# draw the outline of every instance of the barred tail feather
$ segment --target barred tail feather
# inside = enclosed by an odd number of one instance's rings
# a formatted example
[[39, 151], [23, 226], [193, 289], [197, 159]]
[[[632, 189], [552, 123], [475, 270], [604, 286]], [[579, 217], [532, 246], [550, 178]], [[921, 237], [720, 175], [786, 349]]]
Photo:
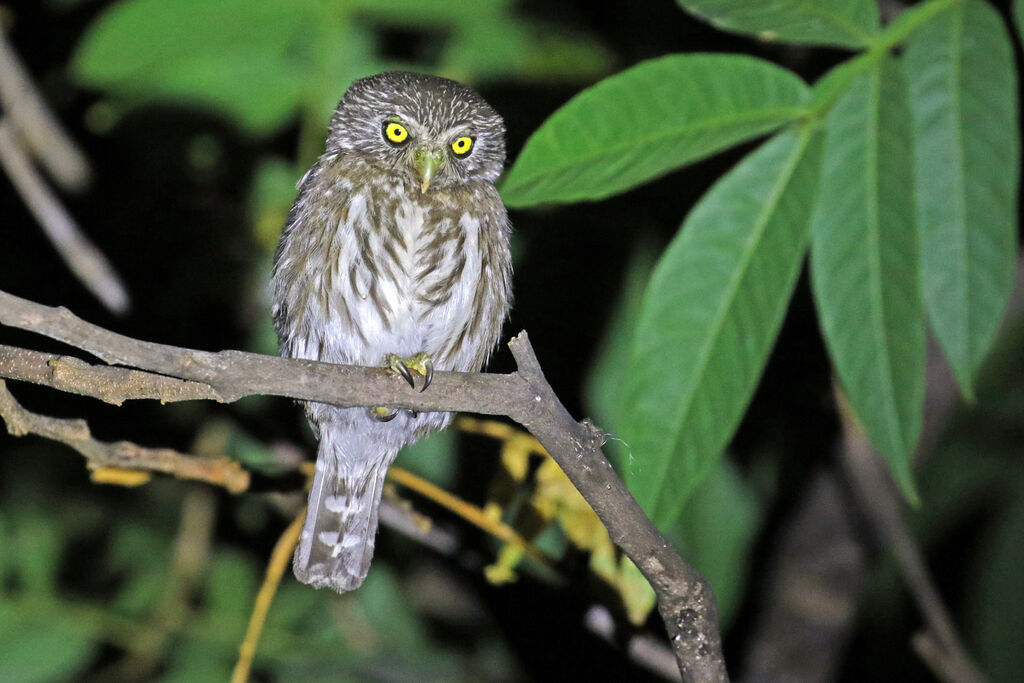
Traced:
[[293, 559], [293, 570], [298, 579], [317, 588], [329, 587], [339, 593], [357, 589], [366, 577], [373, 556], [383, 484], [387, 469], [397, 453], [383, 451], [379, 444], [367, 443], [368, 439], [323, 433], [321, 440], [314, 479], [299, 545]]

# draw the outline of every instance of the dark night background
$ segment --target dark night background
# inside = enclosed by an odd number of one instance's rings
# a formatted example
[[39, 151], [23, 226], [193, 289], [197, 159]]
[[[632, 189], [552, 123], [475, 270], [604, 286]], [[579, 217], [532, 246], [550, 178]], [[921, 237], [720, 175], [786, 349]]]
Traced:
[[[267, 135], [250, 135], [211, 110], [170, 102], [121, 107], [107, 119], [107, 94], [75, 82], [67, 67], [84, 32], [108, 3], [55, 1], [6, 3], [2, 15], [8, 38], [58, 117], [93, 165], [94, 182], [83, 194], [60, 194], [68, 209], [119, 271], [133, 299], [127, 315], [110, 314], [71, 276], [7, 179], [0, 181], [0, 289], [44, 304], [66, 306], [84, 319], [135, 338], [207, 350], [238, 348], [265, 351], [269, 315], [263, 294], [269, 254], [256, 229], [255, 171], [269, 154], [293, 161], [300, 137], [298, 121]], [[29, 680], [195, 680], [228, 675], [266, 559], [298, 503], [270, 492], [236, 495], [163, 477], [135, 490], [91, 484], [79, 454], [39, 437], [0, 439], [0, 523], [0, 577], [11, 596], [25, 586], [5, 573], [29, 542], [15, 530], [41, 525], [59, 563], [51, 605], [89, 605], [82, 627], [69, 627], [83, 653], [62, 669]], [[304, 590], [287, 573], [280, 608], [298, 613], [290, 623], [323, 622], [327, 627], [297, 629], [296, 657], [255, 658], [254, 680], [469, 680], [658, 680], [624, 652], [633, 629], [620, 617], [614, 594], [588, 571], [586, 555], [572, 549], [554, 562], [561, 577], [557, 582], [525, 569], [516, 583], [493, 587], [482, 575], [498, 547], [496, 540], [410, 493], [416, 508], [456, 533], [461, 550], [445, 558], [389, 530], [381, 531], [374, 569], [389, 573], [388, 587], [347, 606], [323, 605], [351, 599]], [[504, 336], [526, 328], [551, 384], [574, 416], [589, 415], [584, 386], [639, 246], [660, 250], [674, 235], [688, 210], [709, 186], [755, 145], [751, 143], [604, 201], [510, 213], [515, 230], [515, 304]], [[973, 408], [960, 408], [919, 474], [926, 506], [908, 515], [971, 652], [985, 665], [1008, 643], [1024, 644], [1020, 621], [976, 603], [987, 581], [984, 568], [1007, 561], [990, 555], [1012, 502], [1024, 491], [1020, 455], [1024, 424], [1020, 312], [1005, 325]], [[773, 607], [766, 571], [819, 472], [834, 470], [838, 430], [827, 359], [805, 275], [799, 284], [769, 366], [729, 453], [757, 500], [757, 526], [734, 589], [739, 597], [725, 634], [726, 661], [738, 676], [757, 637], [757, 619]], [[570, 29], [603, 47], [609, 61], [602, 73], [557, 79], [494, 78], [478, 87], [507, 123], [510, 162], [545, 118], [585, 85], [645, 59], [678, 52], [736, 52], [764, 57], [813, 81], [849, 53], [765, 44], [716, 31], [665, 0], [638, 3], [516, 2], [515, 15]], [[286, 399], [249, 399], [233, 405], [129, 403], [119, 408], [12, 381], [9, 388], [27, 408], [47, 415], [86, 418], [96, 438], [195, 451], [204, 444], [298, 445], [311, 455], [314, 447], [299, 409]], [[196, 487], [212, 511], [212, 554], [225, 553], [224, 582], [239, 594], [221, 598], [236, 614], [214, 641], [204, 641], [201, 616], [183, 618], [159, 648], [147, 652], [86, 623], [123, 610], [142, 623], [158, 618], [143, 606], [124, 608], [124, 588], [149, 572], [150, 606], [169, 599], [162, 575], [178, 531], [183, 499]], [[861, 520], [855, 531], [870, 560], [862, 589], [851, 591], [859, 607], [844, 639], [817, 644], [834, 652], [836, 680], [932, 680], [908, 645], [921, 621], [891, 562]], [[496, 444], [489, 439], [460, 434], [442, 486], [480, 505], [499, 470]], [[429, 71], [439, 36], [431, 31], [377, 28], [379, 57], [418, 63]], [[594, 603], [608, 604], [618, 620], [618, 642], [610, 644], [585, 629], [582, 617]], [[18, 603], [0, 595], [0, 654], [18, 646]], [[200, 616], [214, 604], [202, 577], [185, 590], [186, 613]], [[55, 342], [4, 328], [2, 343], [50, 351], [66, 351]], [[35, 641], [60, 648], [64, 608], [57, 608]], [[116, 548], [137, 534], [146, 537], [129, 556], [162, 549], [162, 561], [126, 560]], [[371, 656], [336, 654], [338, 637], [358, 652], [360, 619], [368, 623]], [[498, 372], [512, 369], [511, 356], [501, 347], [488, 366]], [[380, 615], [394, 596], [410, 597], [390, 622]], [[198, 653], [184, 665], [176, 652], [181, 641]], [[644, 628], [659, 638], [663, 632], [655, 612]], [[335, 97], [349, 84], [335, 83]]]

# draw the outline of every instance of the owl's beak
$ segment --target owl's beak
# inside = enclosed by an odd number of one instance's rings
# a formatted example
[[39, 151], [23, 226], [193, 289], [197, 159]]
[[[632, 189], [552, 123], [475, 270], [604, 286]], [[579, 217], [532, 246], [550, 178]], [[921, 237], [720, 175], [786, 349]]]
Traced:
[[441, 148], [421, 147], [414, 150], [413, 161], [413, 166], [415, 171], [421, 182], [421, 192], [426, 193], [434, 176], [438, 170], [445, 162], [445, 157], [444, 152]]

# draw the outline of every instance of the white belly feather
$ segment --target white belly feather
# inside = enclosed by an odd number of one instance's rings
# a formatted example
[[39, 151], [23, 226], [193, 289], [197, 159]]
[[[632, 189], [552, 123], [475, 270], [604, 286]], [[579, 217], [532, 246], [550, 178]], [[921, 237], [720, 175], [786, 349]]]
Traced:
[[[353, 194], [351, 198], [346, 220], [338, 225], [338, 235], [353, 235], [359, 230], [368, 230], [371, 249], [382, 254], [387, 239], [397, 260], [386, 268], [378, 266], [375, 278], [358, 248], [341, 249], [332, 274], [321, 285], [330, 285], [328, 315], [324, 322], [323, 347], [319, 358], [333, 362], [380, 365], [388, 352], [408, 357], [424, 351], [434, 356], [462, 330], [472, 314], [472, 299], [476, 282], [481, 276], [481, 260], [479, 246], [480, 221], [467, 214], [462, 216], [459, 225], [466, 238], [462, 246], [465, 266], [443, 305], [433, 306], [423, 301], [421, 295], [451, 274], [444, 269], [428, 270], [421, 247], [432, 239], [432, 228], [424, 225], [427, 213], [414, 197], [405, 197], [397, 204], [394, 219], [400, 240], [386, 230], [364, 224], [370, 219], [364, 194]], [[476, 350], [466, 348], [446, 362], [436, 357], [438, 370], [468, 370]], [[358, 332], [346, 323], [346, 316], [337, 314], [340, 306], [346, 306]], [[444, 244], [446, 260], [455, 258], [456, 243]], [[381, 316], [380, 303], [389, 311]], [[376, 300], [371, 294], [371, 285], [376, 288]]]

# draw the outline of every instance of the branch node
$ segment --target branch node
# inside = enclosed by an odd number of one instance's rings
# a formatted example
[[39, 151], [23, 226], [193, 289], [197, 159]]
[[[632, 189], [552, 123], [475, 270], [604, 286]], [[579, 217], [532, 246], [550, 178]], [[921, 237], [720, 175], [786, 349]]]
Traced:
[[[51, 309], [0, 291], [0, 324], [13, 325], [69, 343], [111, 362], [140, 369], [106, 368], [102, 374], [94, 367], [95, 377], [109, 377], [126, 397], [164, 398], [170, 395], [211, 398], [206, 389], [230, 401], [231, 395], [279, 395], [299, 400], [348, 405], [395, 405], [414, 410], [469, 411], [510, 417], [529, 429], [593, 509], [607, 529], [611, 539], [637, 565], [654, 590], [685, 681], [727, 681], [718, 632], [718, 618], [712, 590], [696, 570], [685, 562], [654, 526], [599, 449], [607, 437], [593, 422], [574, 420], [546, 379], [525, 330], [508, 342], [519, 369], [511, 375], [436, 372], [434, 382], [439, 389], [423, 394], [384, 380], [380, 369], [263, 356], [236, 351], [218, 354], [135, 340], [82, 321], [65, 310]], [[167, 472], [220, 485], [233, 491], [246, 490], [249, 474], [229, 459], [196, 459], [164, 449], [122, 448], [94, 441], [68, 443], [99, 464]], [[697, 640], [676, 639], [681, 611], [689, 607], [700, 614]], [[42, 354], [0, 346], [0, 360], [38, 360]], [[13, 365], [7, 372], [18, 379], [46, 383], [50, 380], [33, 369]], [[124, 393], [125, 386], [146, 376], [148, 393]], [[37, 324], [29, 325], [22, 321], [29, 314], [41, 317]], [[165, 392], [172, 383], [177, 394]]]

